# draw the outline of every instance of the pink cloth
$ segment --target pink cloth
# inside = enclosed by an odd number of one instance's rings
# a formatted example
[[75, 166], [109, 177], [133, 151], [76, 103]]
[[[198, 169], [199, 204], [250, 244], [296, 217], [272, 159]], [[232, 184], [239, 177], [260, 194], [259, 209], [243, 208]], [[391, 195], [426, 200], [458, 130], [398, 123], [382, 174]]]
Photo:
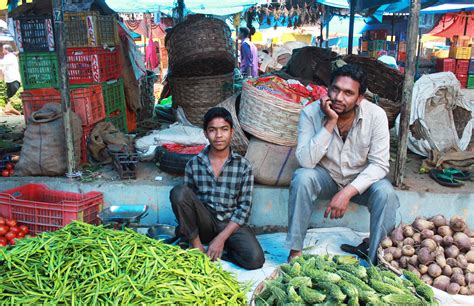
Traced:
[[158, 56], [156, 52], [156, 47], [151, 37], [148, 42], [148, 44], [145, 51], [146, 55], [146, 59], [147, 67], [153, 69], [154, 69], [159, 66]]

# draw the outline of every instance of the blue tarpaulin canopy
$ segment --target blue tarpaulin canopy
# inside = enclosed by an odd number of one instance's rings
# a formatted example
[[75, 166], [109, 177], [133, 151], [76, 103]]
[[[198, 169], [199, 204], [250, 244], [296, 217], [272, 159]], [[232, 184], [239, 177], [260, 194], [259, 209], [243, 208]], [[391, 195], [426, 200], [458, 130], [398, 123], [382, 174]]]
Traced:
[[[267, 3], [267, 0], [234, 0], [230, 1], [216, 0], [184, 0], [186, 9], [194, 13], [208, 14], [224, 16], [241, 12], [247, 8], [260, 3]], [[175, 0], [139, 0], [141, 1], [133, 0], [106, 0], [107, 5], [112, 9], [120, 13], [143, 13], [147, 11], [152, 12], [156, 12], [159, 10], [164, 11], [168, 11], [175, 7]]]

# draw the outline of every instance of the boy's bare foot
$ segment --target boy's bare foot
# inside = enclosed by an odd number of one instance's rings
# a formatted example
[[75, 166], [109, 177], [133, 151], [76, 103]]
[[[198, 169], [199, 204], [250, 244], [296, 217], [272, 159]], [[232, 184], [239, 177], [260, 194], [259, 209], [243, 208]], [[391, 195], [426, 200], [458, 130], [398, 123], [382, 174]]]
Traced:
[[301, 256], [302, 256], [302, 251], [300, 250], [290, 250], [290, 251], [287, 261], [289, 263], [295, 258]]

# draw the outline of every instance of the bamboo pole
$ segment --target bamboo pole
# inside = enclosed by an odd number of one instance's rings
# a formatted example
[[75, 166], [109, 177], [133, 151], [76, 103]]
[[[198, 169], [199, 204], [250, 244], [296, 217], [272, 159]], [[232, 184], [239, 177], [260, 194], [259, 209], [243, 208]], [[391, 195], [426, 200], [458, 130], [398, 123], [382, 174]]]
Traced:
[[350, 19], [349, 28], [348, 47], [348, 54], [352, 54], [353, 52], [353, 40], [354, 32], [355, 12], [355, 4], [356, 4], [355, 0], [351, 0], [350, 3]]
[[69, 86], [67, 68], [67, 64], [66, 43], [64, 27], [64, 15], [63, 0], [52, 0], [53, 8], [53, 14], [55, 26], [54, 30], [56, 54], [58, 58], [59, 74], [59, 82], [63, 115], [66, 147], [67, 159], [67, 172], [66, 176], [73, 177], [76, 168], [74, 147], [73, 138], [73, 133], [71, 123], [71, 108], [69, 92]]
[[399, 187], [403, 184], [407, 154], [407, 148], [411, 103], [414, 83], [416, 50], [419, 27], [420, 0], [411, 0], [410, 10], [408, 23], [406, 59], [405, 74], [403, 88], [401, 113], [400, 114], [400, 131], [395, 170], [395, 185]]

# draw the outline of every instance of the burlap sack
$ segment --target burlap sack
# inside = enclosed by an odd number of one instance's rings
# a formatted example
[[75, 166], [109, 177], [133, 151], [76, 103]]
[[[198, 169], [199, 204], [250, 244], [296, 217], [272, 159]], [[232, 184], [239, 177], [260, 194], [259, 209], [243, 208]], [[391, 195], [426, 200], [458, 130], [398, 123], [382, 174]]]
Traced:
[[298, 162], [295, 155], [295, 147], [287, 147], [269, 143], [253, 137], [250, 141], [245, 157], [249, 160], [252, 165], [253, 174], [255, 179], [255, 182], [259, 184], [275, 186], [289, 186], [294, 172], [299, 166]]
[[[43, 106], [43, 108], [33, 113], [30, 118], [24, 136], [20, 159], [15, 169], [16, 176], [63, 176], [67, 171], [67, 158], [63, 116], [61, 105], [56, 103], [50, 103]], [[71, 121], [76, 162], [78, 164], [81, 156], [81, 152], [80, 148], [81, 144], [82, 131], [81, 120], [79, 116], [71, 111]]]
[[94, 128], [91, 133], [90, 137], [90, 141], [88, 144], [88, 148], [90, 151], [93, 158], [97, 161], [103, 164], [112, 163], [112, 158], [107, 149], [113, 147], [113, 151], [120, 151], [125, 147], [129, 152], [133, 152], [133, 148], [131, 140], [127, 137], [115, 127], [112, 123], [108, 122], [99, 122]]

